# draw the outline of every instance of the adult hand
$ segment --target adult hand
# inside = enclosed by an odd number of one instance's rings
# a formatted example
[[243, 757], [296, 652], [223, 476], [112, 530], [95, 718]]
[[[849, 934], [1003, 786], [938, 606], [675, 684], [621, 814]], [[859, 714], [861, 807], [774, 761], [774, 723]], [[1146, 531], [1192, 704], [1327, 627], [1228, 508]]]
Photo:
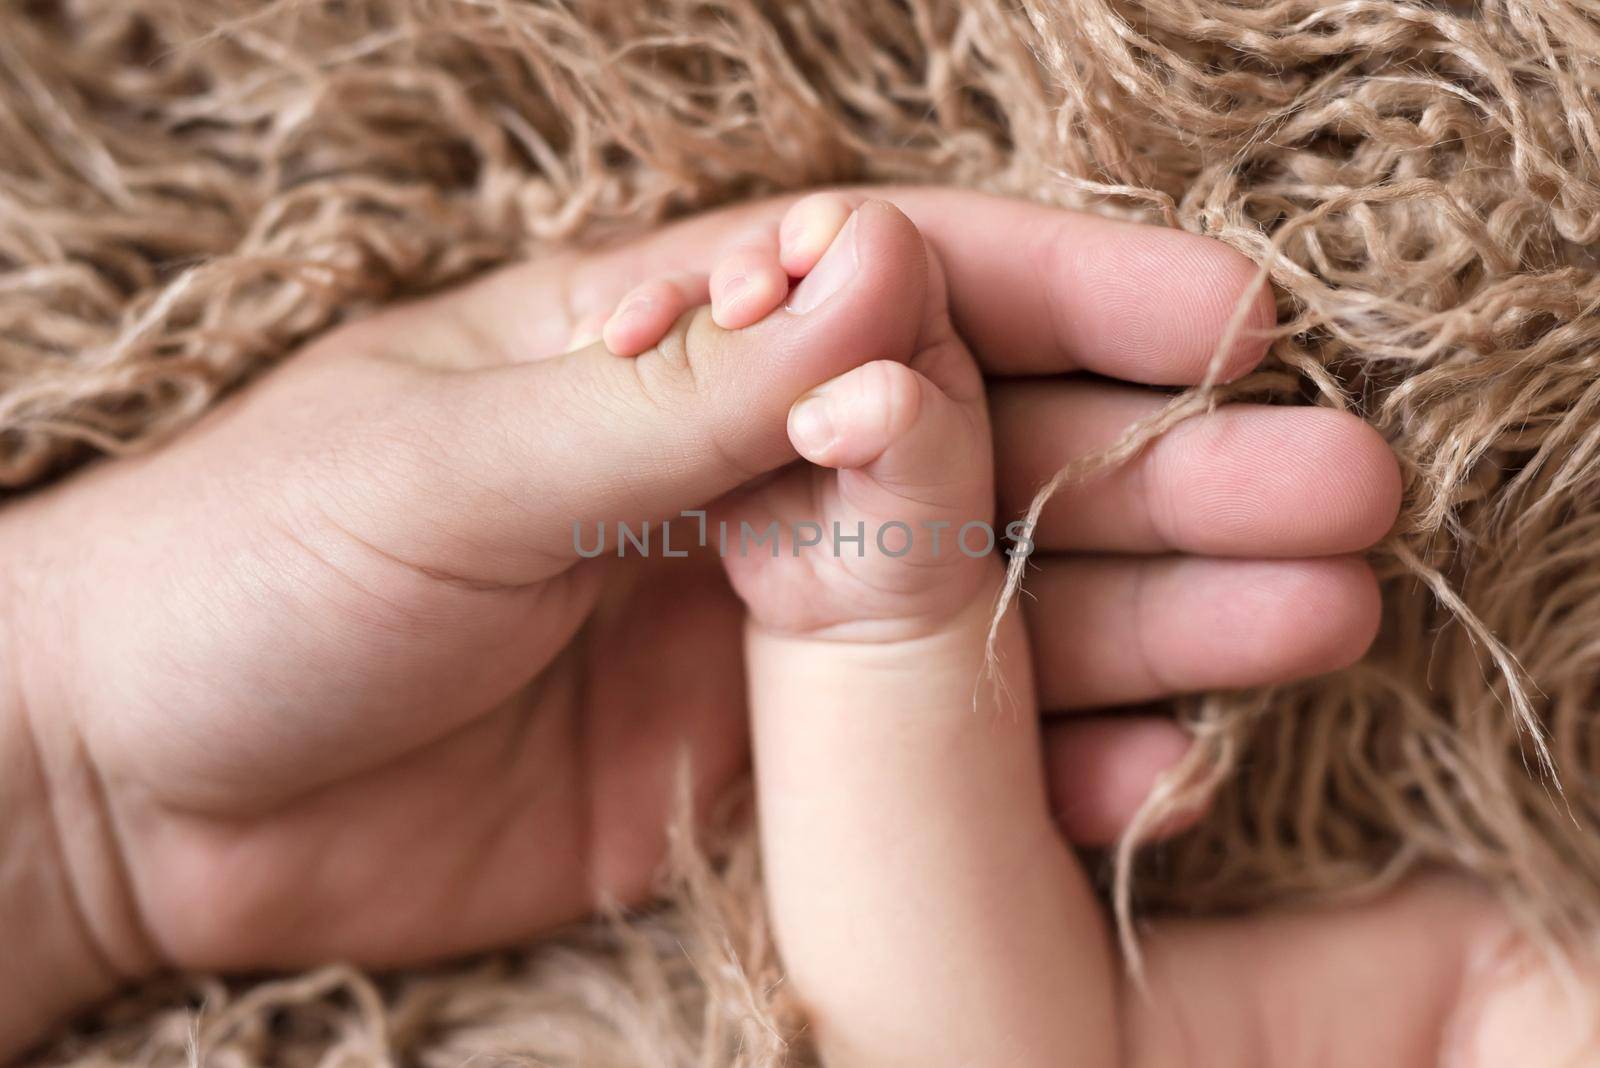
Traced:
[[[732, 433], [751, 412], [777, 411], [839, 368], [757, 364], [723, 336], [686, 336], [643, 361], [622, 362], [595, 348], [558, 358], [578, 325], [662, 269], [702, 270], [725, 243], [787, 203], [771, 202], [692, 220], [622, 249], [541, 259], [328, 335], [160, 452], [96, 468], [9, 508], [0, 523], [9, 594], [0, 660], [9, 792], [33, 790], [2, 837], [33, 842], [48, 862], [24, 878], [0, 873], [0, 897], [72, 900], [78, 959], [110, 981], [164, 964], [205, 968], [296, 965], [336, 957], [392, 965], [522, 937], [586, 912], [600, 895], [637, 899], [650, 885], [679, 757], [688, 753], [703, 796], [716, 792], [746, 761], [738, 609], [711, 560], [579, 561], [571, 524], [671, 517], [792, 459], [782, 433]], [[1267, 683], [1335, 668], [1363, 652], [1377, 625], [1375, 581], [1355, 558], [1394, 519], [1399, 477], [1383, 442], [1355, 419], [1320, 410], [1237, 408], [1193, 420], [1127, 467], [1070, 492], [1046, 515], [1032, 624], [1044, 705], [1061, 711], [1139, 701], [1194, 688]], [[1014, 512], [1053, 470], [1110, 439], [1162, 397], [1137, 386], [1198, 380], [1253, 269], [1232, 251], [1201, 238], [964, 193], [909, 189], [888, 193], [941, 251], [957, 322], [992, 376], [1003, 508]], [[1161, 721], [1071, 718], [1047, 733], [1055, 806], [1069, 835], [1090, 843], [1111, 837], [1184, 742]], [[1230, 375], [1254, 365], [1263, 345], [1245, 338], [1228, 357]], [[1082, 369], [1134, 386], [1049, 377]], [[0, 1018], [0, 1049], [27, 1033]], [[66, 1007], [35, 991], [39, 1011]], [[1271, 320], [1264, 295], [1250, 322]]]

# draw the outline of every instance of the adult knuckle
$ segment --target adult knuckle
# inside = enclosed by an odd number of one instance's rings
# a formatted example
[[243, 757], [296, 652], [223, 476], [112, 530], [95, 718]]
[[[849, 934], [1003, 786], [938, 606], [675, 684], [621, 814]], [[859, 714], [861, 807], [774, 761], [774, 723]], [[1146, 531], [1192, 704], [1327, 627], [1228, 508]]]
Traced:
[[648, 399], [659, 406], [670, 410], [704, 394], [713, 379], [706, 373], [710, 346], [707, 331], [716, 327], [711, 320], [709, 307], [700, 307], [680, 316], [656, 345], [633, 361], [640, 384]]
[[635, 391], [654, 414], [682, 428], [684, 446], [702, 458], [722, 468], [733, 481], [745, 481], [763, 472], [744, 457], [732, 425], [713, 416], [718, 407], [717, 392], [722, 387], [711, 366], [717, 357], [719, 329], [711, 318], [709, 307], [700, 307], [682, 315], [654, 347], [629, 363], [635, 380]]

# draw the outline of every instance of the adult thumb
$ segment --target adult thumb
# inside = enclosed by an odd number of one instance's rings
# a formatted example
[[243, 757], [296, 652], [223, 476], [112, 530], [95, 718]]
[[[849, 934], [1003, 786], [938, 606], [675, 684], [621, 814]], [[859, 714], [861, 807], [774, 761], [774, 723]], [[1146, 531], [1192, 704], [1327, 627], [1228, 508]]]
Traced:
[[787, 411], [800, 396], [854, 366], [878, 359], [906, 360], [913, 354], [923, 327], [929, 275], [929, 257], [917, 229], [891, 204], [870, 200], [856, 210], [823, 259], [786, 305], [744, 330], [723, 331], [703, 307], [683, 316], [657, 346], [635, 358], [616, 357], [600, 343], [545, 361], [433, 377], [426, 396], [428, 446], [437, 457], [414, 474], [410, 507], [423, 510], [425, 522], [409, 524], [428, 544], [407, 549], [408, 555], [430, 561], [447, 552], [449, 572], [503, 584], [535, 582], [594, 552], [602, 527], [614, 553], [616, 525], [671, 519], [795, 459], [786, 431]]

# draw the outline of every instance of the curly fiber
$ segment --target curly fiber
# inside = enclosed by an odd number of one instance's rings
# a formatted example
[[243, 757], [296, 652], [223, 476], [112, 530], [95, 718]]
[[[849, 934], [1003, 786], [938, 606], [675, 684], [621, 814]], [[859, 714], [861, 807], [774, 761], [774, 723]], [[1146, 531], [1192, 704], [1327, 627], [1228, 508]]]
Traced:
[[[1387, 615], [1374, 655], [1339, 675], [1266, 692], [1210, 695], [1181, 709], [1202, 743], [1157, 809], [1209, 788], [1218, 798], [1202, 826], [1167, 847], [1122, 853], [1124, 908], [1209, 911], [1372, 892], [1427, 864], [1475, 871], [1536, 923], [1570, 930], [1600, 919], [1600, 639], [1600, 65], [1600, 14], [1584, 0], [1274, 0], [770, 0], [662, 0], [628, 4], [501, 0], [33, 0], [0, 9], [0, 493], [22, 490], [96, 455], [146, 448], [190, 424], [222, 394], [340, 319], [557, 245], [614, 240], [691, 211], [771, 192], [842, 181], [922, 181], [965, 186], [1182, 227], [1229, 243], [1261, 264], [1277, 291], [1281, 325], [1262, 371], [1204, 395], [1351, 409], [1380, 429], [1401, 456], [1408, 487], [1403, 520], [1379, 555]], [[380, 982], [347, 970], [253, 986], [197, 980], [113, 1007], [97, 1038], [67, 1040], [45, 1064], [186, 1064], [191, 1030], [202, 1056], [232, 1063], [455, 1064], [475, 1052], [547, 1064], [768, 1066], [804, 1059], [754, 900], [754, 875], [740, 851], [716, 875], [683, 849], [672, 907], [628, 925], [599, 925], [551, 948]]]

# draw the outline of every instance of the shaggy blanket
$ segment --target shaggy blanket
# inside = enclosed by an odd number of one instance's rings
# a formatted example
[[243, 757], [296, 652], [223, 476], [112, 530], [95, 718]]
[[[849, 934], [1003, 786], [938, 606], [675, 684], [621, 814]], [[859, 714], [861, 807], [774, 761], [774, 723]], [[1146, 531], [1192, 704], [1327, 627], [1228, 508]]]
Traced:
[[[1281, 328], [1262, 371], [1207, 398], [1341, 406], [1376, 425], [1400, 454], [1408, 485], [1403, 521], [1378, 554], [1387, 614], [1375, 653], [1340, 675], [1265, 692], [1208, 695], [1177, 709], [1200, 743], [1147, 813], [1151, 820], [1196, 791], [1216, 793], [1205, 822], [1168, 846], [1127, 846], [1103, 865], [1126, 918], [1152, 909], [1213, 910], [1374, 892], [1428, 863], [1474, 871], [1546, 931], [1590, 928], [1600, 917], [1600, 718], [1591, 714], [1600, 669], [1600, 414], [1600, 15], [1585, 0], [1021, 0], [654, 0], [648, 3], [494, 0], [21, 0], [0, 10], [0, 494], [21, 491], [95, 456], [151, 447], [333, 322], [559, 245], [619, 239], [685, 214], [751, 196], [842, 181], [944, 182], [1211, 234], [1261, 263], [1277, 289]], [[749, 843], [735, 843], [713, 867], [685, 841], [660, 910], [594, 925], [552, 945], [424, 973], [374, 979], [346, 970], [255, 983], [188, 978], [137, 994], [43, 1055], [42, 1064], [456, 1064], [473, 1055], [557, 1065], [771, 1066], [808, 1057], [764, 934]]]

